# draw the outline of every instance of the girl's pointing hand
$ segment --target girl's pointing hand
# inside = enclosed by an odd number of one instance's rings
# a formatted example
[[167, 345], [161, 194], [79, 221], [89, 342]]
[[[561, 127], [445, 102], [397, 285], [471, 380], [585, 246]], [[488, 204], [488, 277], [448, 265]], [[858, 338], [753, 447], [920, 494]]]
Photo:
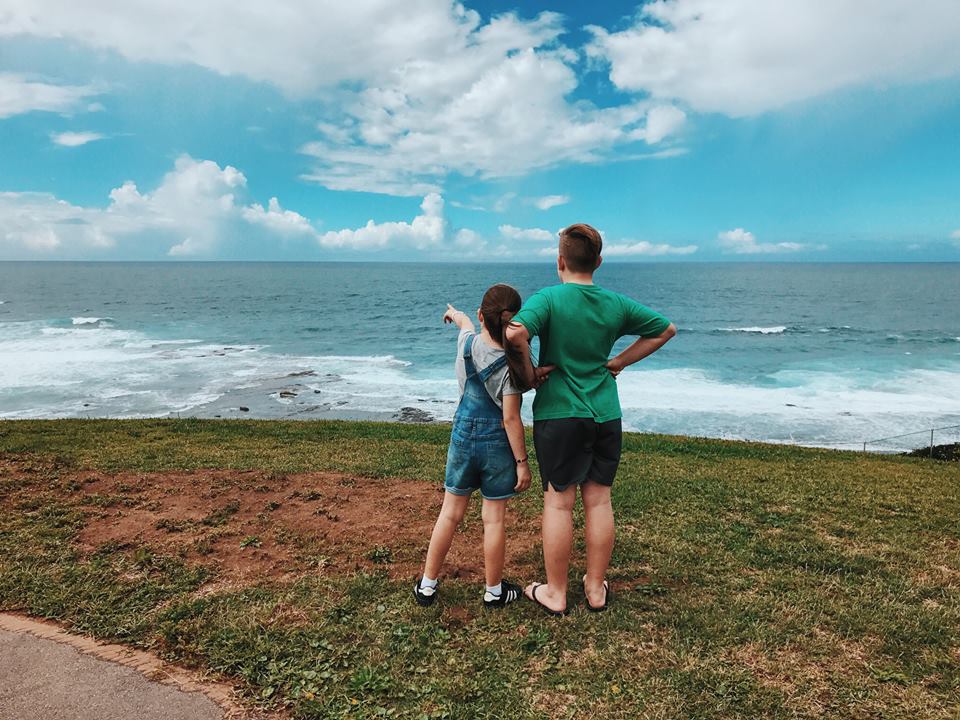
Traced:
[[450, 304], [448, 302], [446, 312], [444, 313], [443, 318], [444, 323], [451, 323], [455, 322], [454, 316], [461, 312], [455, 308]]

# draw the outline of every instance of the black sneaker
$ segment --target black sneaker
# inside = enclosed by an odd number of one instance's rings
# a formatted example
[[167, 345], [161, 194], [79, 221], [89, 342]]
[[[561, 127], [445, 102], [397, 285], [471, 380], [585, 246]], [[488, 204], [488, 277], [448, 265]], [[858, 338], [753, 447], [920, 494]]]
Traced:
[[425, 607], [432, 605], [436, 598], [438, 586], [432, 588], [428, 587], [421, 587], [421, 578], [416, 578], [413, 590], [413, 595], [418, 605]]
[[494, 595], [487, 590], [484, 594], [484, 604], [486, 608], [500, 608], [521, 598], [522, 596], [522, 587], [503, 579], [501, 583], [501, 595]]

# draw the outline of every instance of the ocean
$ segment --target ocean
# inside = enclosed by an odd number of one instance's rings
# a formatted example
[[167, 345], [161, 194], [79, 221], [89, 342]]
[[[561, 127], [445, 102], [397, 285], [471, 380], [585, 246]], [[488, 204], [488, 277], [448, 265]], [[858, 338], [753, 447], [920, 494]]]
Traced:
[[[458, 399], [453, 367], [456, 330], [440, 321], [447, 302], [473, 314], [486, 287], [498, 281], [515, 285], [523, 297], [557, 280], [553, 264], [297, 263], [22, 263], [0, 263], [0, 418], [149, 417], [451, 419]], [[681, 331], [662, 351], [624, 372], [618, 380], [626, 430], [854, 448], [869, 440], [960, 422], [960, 264], [606, 263], [596, 275], [598, 284], [630, 295], [671, 318]], [[869, 445], [879, 450], [924, 445], [924, 436]], [[529, 398], [523, 412], [530, 421]]]

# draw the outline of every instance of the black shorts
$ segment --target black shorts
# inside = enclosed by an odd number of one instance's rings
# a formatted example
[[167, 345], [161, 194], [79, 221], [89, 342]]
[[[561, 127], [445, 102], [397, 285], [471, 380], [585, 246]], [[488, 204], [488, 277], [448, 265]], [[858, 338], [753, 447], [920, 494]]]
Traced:
[[561, 418], [535, 421], [533, 431], [535, 448], [544, 491], [551, 485], [558, 491], [562, 491], [571, 485], [578, 485], [588, 480], [607, 486], [612, 486], [620, 460], [622, 441], [622, 424], [620, 418], [599, 424], [591, 418]]

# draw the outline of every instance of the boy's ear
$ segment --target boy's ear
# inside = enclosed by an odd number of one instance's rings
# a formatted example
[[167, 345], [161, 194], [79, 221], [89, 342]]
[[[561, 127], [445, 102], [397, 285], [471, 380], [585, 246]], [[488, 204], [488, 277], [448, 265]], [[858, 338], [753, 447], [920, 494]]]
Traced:
[[557, 267], [559, 272], [563, 272], [566, 270], [566, 266], [565, 261], [562, 255], [558, 253], [557, 260]]
[[478, 309], [477, 312], [477, 320], [479, 325], [483, 326], [483, 318], [480, 309]]
[[594, 271], [595, 271], [599, 268], [603, 261], [603, 260], [602, 256], [598, 256], [596, 264]]

